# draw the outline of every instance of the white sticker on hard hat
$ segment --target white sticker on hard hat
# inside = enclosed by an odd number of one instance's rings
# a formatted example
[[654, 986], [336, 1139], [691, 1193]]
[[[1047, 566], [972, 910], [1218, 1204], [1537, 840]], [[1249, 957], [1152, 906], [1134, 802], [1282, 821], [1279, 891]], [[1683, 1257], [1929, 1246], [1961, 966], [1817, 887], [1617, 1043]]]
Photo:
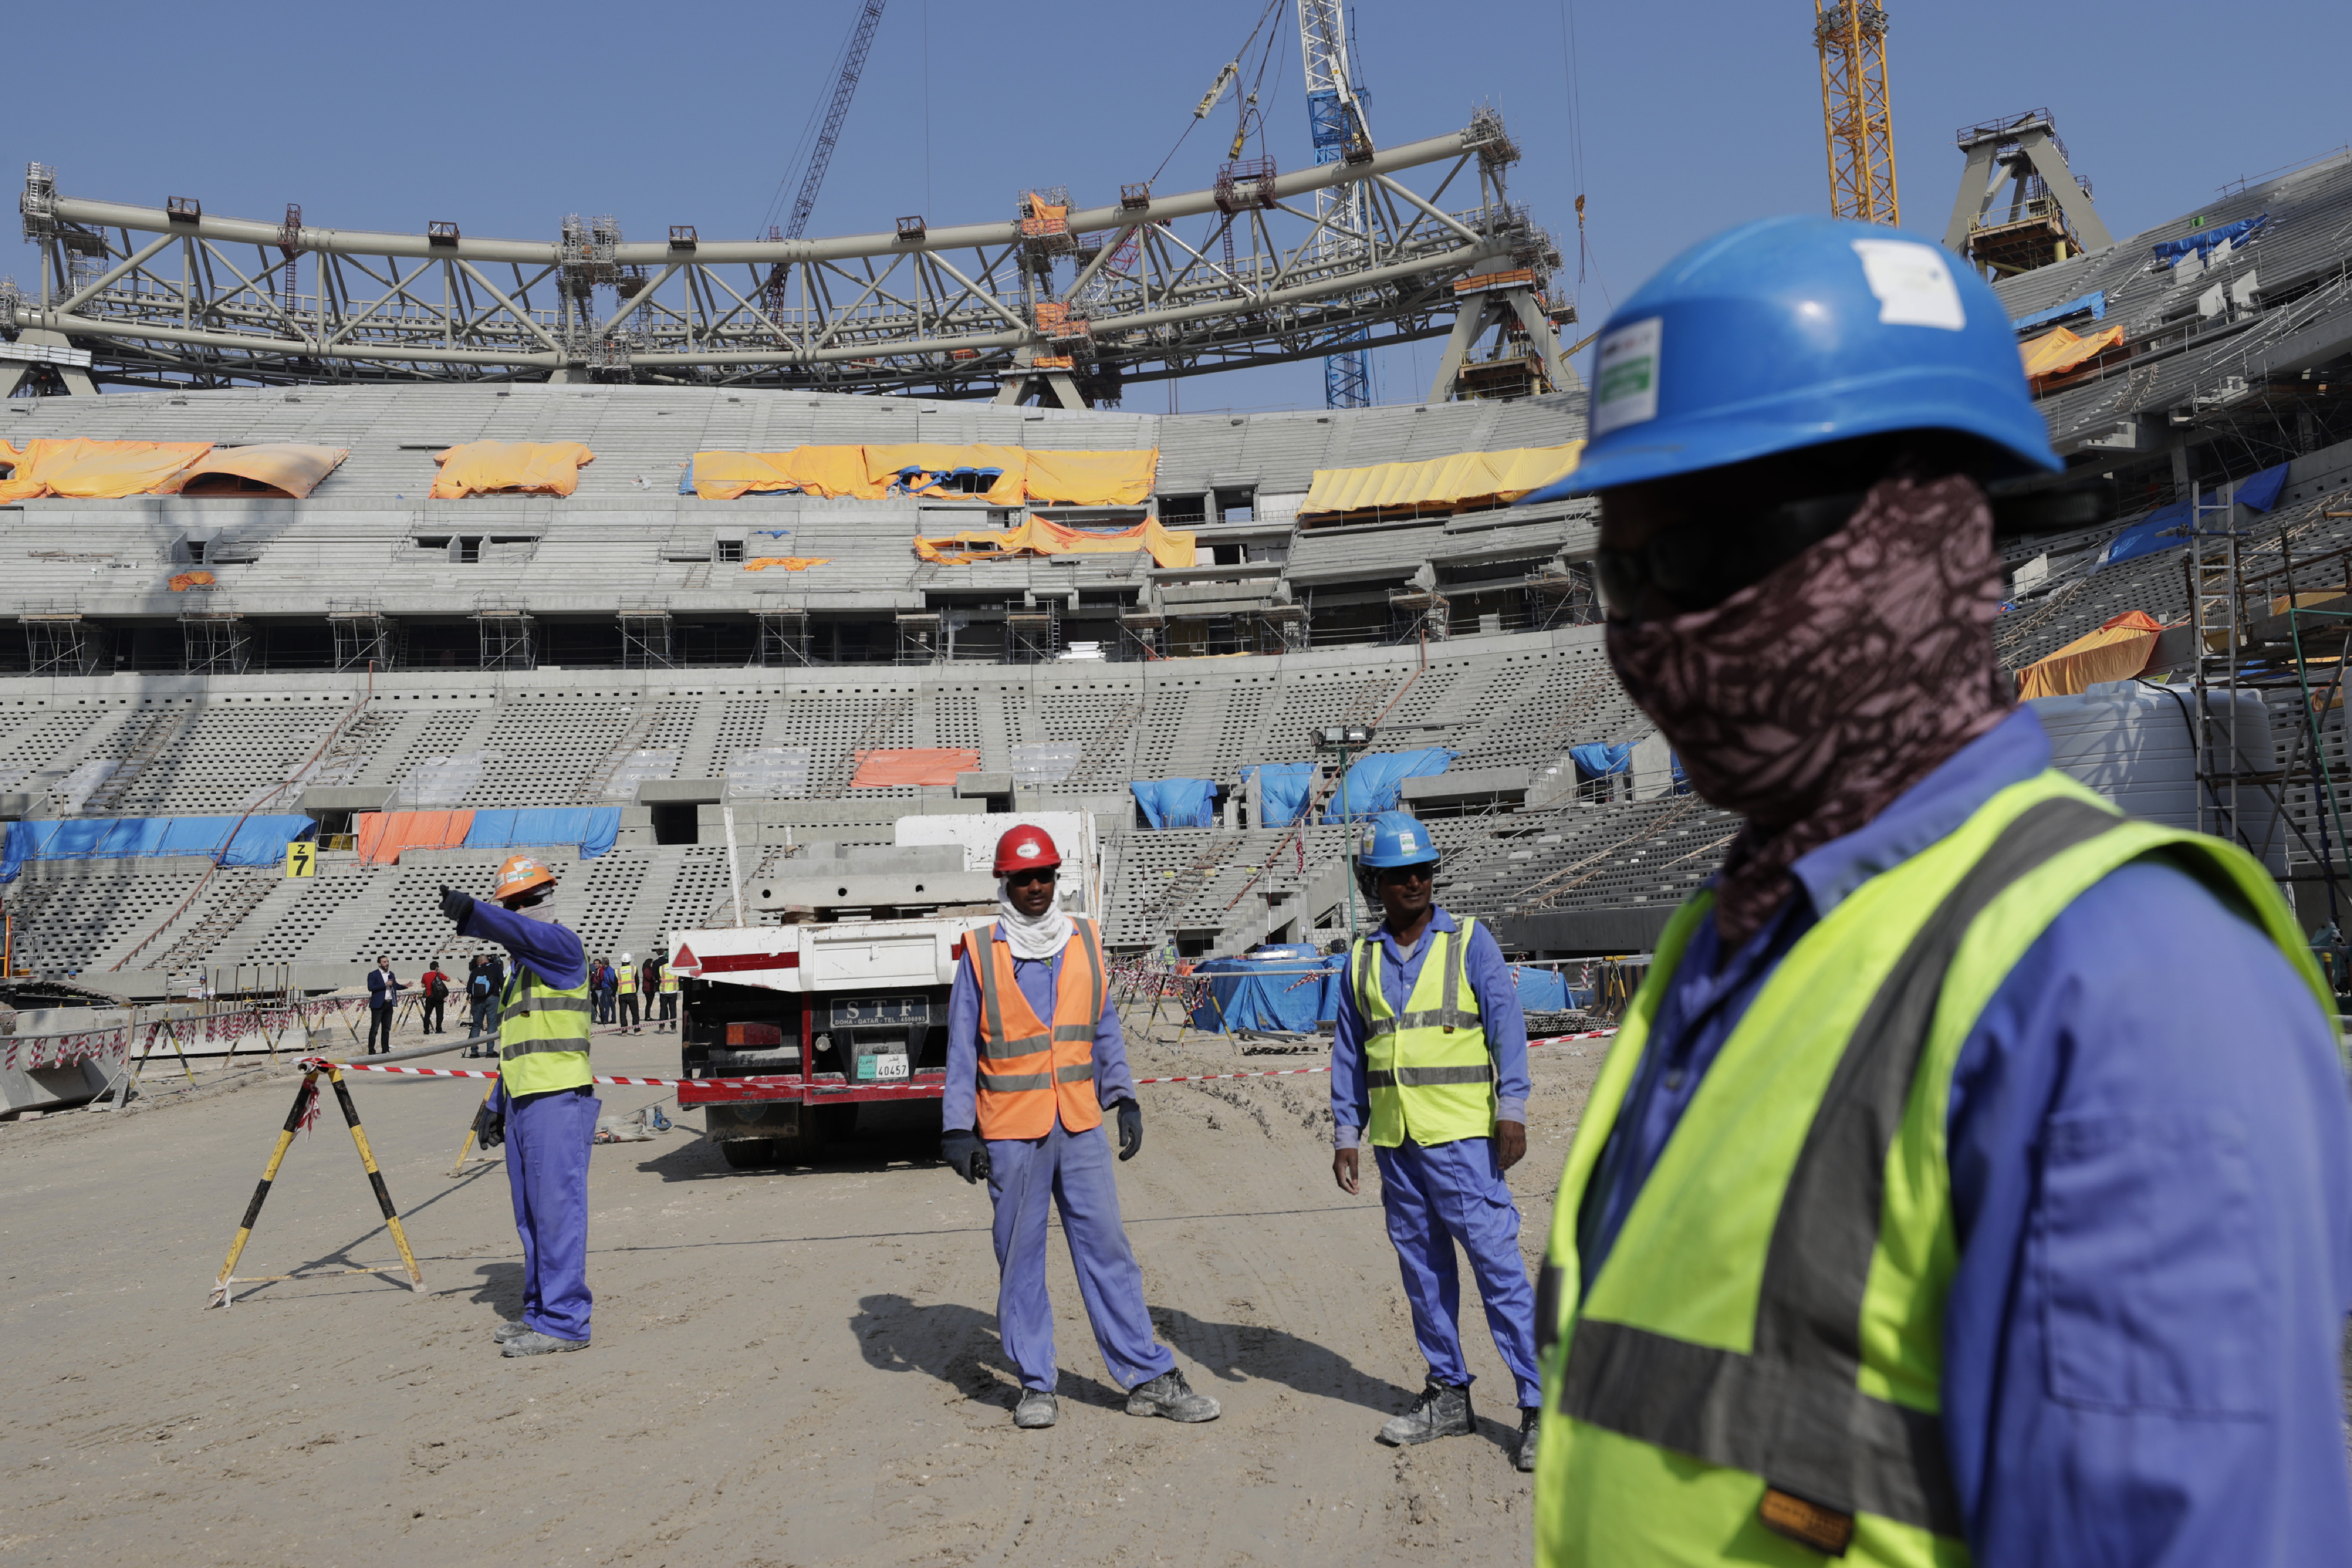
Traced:
[[1654, 317], [1629, 324], [1605, 335], [1599, 344], [1591, 428], [1597, 437], [1617, 428], [1656, 418], [1662, 318]]
[[1860, 258], [1869, 288], [1880, 303], [1879, 321], [1884, 324], [1912, 325], [1958, 331], [1965, 326], [1964, 308], [1942, 251], [1929, 245], [1898, 240], [1856, 239], [1851, 244]]
[[1029, 859], [1037, 858], [1040, 853], [1038, 845], [1034, 841], [1024, 841], [1016, 847], [1014, 853], [1019, 858]]

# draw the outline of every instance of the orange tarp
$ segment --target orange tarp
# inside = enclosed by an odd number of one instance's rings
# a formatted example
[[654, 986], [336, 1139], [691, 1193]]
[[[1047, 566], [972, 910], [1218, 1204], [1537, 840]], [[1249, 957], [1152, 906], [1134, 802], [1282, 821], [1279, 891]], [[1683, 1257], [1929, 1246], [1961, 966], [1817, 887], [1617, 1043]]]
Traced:
[[578, 442], [525, 443], [479, 441], [458, 445], [435, 455], [441, 470], [429, 493], [429, 499], [459, 499], [471, 494], [508, 491], [570, 496], [576, 489], [579, 468], [593, 461], [595, 454]]
[[303, 499], [347, 458], [349, 449], [293, 443], [269, 443], [216, 449], [157, 487], [157, 493], [202, 494], [254, 494], [257, 489], [289, 499]]
[[856, 753], [856, 768], [850, 787], [882, 787], [920, 785], [953, 785], [959, 773], [978, 771], [979, 752], [973, 749], [949, 749], [864, 750]]
[[969, 530], [947, 536], [915, 539], [916, 552], [922, 560], [950, 565], [1022, 555], [1050, 556], [1075, 553], [1129, 553], [1147, 550], [1160, 567], [1192, 567], [1197, 561], [1194, 533], [1164, 529], [1155, 519], [1118, 531], [1093, 531], [1066, 527], [1033, 515], [1014, 529], [1001, 531]]
[[11, 478], [0, 483], [0, 502], [43, 497], [118, 499], [152, 492], [211, 450], [211, 444], [37, 438], [6, 457], [15, 468]]
[[2134, 679], [2148, 666], [2163, 626], [2144, 612], [2129, 611], [2110, 619], [2098, 629], [2071, 642], [2019, 673], [2020, 700], [2076, 694], [2097, 683]]
[[403, 851], [413, 848], [434, 849], [463, 847], [476, 814], [470, 809], [435, 811], [368, 812], [357, 817], [357, 847], [362, 865], [378, 866], [395, 864]]
[[752, 492], [797, 492], [824, 498], [882, 499], [887, 492], [887, 481], [868, 481], [864, 447], [853, 446], [805, 446], [782, 452], [761, 453], [704, 450], [694, 455], [692, 473], [694, 492], [701, 499], [733, 500]]
[[2021, 358], [2028, 380], [2039, 390], [2041, 384], [2076, 368], [2124, 341], [2124, 328], [2116, 325], [2084, 338], [2063, 327], [2018, 345]]
[[1024, 448], [992, 446], [920, 443], [864, 447], [868, 479], [903, 494], [932, 489], [940, 479], [959, 470], [999, 470], [988, 489], [972, 493], [972, 498], [1003, 505], [1017, 505], [1024, 500], [1030, 456]]
[[787, 571], [800, 571], [828, 563], [831, 558], [793, 557], [760, 557], [747, 560], [741, 563], [744, 571], [758, 572], [770, 569]]
[[176, 593], [188, 591], [198, 588], [208, 588], [215, 585], [215, 576], [209, 571], [197, 570], [173, 575], [168, 584], [170, 590]]
[[1463, 453], [1439, 458], [1377, 464], [1358, 468], [1313, 470], [1309, 492], [1299, 506], [1300, 516], [1379, 511], [1390, 509], [1454, 510], [1480, 503], [1507, 504], [1575, 470], [1585, 443], [1579, 439], [1557, 446]]
[[1122, 506], [1145, 504], [1153, 493], [1159, 453], [1156, 448], [1085, 451], [1028, 451], [1025, 488], [1029, 500], [1042, 504]]
[[1042, 504], [1129, 506], [1148, 502], [1156, 480], [1158, 449], [1045, 452], [1002, 446], [916, 443], [881, 446], [803, 446], [782, 452], [703, 451], [693, 456], [692, 489], [701, 499], [731, 500], [753, 492], [795, 492], [829, 499], [880, 500], [894, 494], [968, 495], [942, 486], [944, 479], [961, 470], [996, 470], [990, 487], [968, 498], [1007, 507], [1029, 500]]

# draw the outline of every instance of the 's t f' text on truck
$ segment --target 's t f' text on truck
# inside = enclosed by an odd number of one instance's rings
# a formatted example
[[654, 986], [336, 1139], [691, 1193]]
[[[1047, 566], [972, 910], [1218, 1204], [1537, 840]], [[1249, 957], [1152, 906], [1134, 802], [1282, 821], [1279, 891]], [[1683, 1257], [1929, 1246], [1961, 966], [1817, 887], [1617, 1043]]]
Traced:
[[670, 969], [681, 981], [681, 1107], [704, 1110], [707, 1135], [738, 1170], [795, 1163], [856, 1131], [938, 1131], [945, 1087], [949, 1000], [966, 932], [985, 930], [997, 917], [995, 878], [989, 869], [997, 837], [1024, 822], [1051, 833], [1063, 858], [1060, 900], [1075, 915], [1098, 909], [1098, 859], [1092, 819], [1078, 812], [905, 817], [890, 847], [811, 844], [741, 890], [744, 925], [669, 932]]

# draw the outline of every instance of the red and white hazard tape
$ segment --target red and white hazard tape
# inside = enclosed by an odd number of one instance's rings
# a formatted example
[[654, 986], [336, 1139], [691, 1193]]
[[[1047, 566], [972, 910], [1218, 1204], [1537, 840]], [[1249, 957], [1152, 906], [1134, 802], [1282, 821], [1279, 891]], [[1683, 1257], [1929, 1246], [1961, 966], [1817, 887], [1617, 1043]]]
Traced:
[[[717, 1089], [759, 1089], [774, 1087], [775, 1079], [683, 1079], [615, 1075], [593, 1078], [596, 1084], [642, 1087]], [[1287, 1068], [1137, 1079], [1138, 1086], [1214, 1081], [1329, 1073], [1331, 1068], [1328, 1064]], [[458, 1069], [344, 1062], [336, 1065], [343, 1070], [431, 1077], [487, 1079], [499, 1076], [495, 1070]], [[936, 1081], [910, 1082], [899, 1083], [822, 1084], [810, 1086], [824, 1091], [935, 1091], [940, 1086]], [[1612, 1028], [1545, 1037], [1528, 1042], [1530, 1049], [1609, 1037], [1618, 1032]]]

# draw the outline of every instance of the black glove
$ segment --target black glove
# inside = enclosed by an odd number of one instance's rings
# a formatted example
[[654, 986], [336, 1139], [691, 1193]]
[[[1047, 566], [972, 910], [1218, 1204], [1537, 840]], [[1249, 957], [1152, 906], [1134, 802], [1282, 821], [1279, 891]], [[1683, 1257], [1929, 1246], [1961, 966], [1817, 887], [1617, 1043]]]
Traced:
[[474, 901], [472, 898], [443, 884], [439, 889], [439, 906], [442, 913], [458, 926], [461, 931], [471, 912]]
[[504, 1115], [502, 1110], [498, 1109], [496, 1100], [483, 1101], [473, 1122], [477, 1141], [485, 1150], [500, 1146], [504, 1140]]
[[1142, 1124], [1139, 1106], [1132, 1099], [1115, 1102], [1114, 1109], [1117, 1113], [1121, 1161], [1130, 1160], [1139, 1152], [1142, 1143]]
[[987, 1180], [991, 1173], [990, 1156], [985, 1143], [970, 1129], [947, 1130], [942, 1136], [941, 1152], [944, 1159], [969, 1184]]

